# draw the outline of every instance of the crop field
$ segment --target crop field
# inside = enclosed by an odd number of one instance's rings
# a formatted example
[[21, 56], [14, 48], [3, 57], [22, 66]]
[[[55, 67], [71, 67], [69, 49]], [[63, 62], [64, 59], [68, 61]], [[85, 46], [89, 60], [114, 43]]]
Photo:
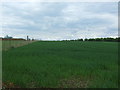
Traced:
[[5, 51], [4, 50], [2, 54], [2, 58], [3, 74], [2, 72], [3, 78], [3, 88], [7, 87], [14, 88], [36, 88], [34, 87], [41, 88], [117, 88], [118, 86], [118, 43], [116, 42], [91, 42], [87, 41], [83, 42], [77, 41], [39, 41], [21, 47], [15, 48]]

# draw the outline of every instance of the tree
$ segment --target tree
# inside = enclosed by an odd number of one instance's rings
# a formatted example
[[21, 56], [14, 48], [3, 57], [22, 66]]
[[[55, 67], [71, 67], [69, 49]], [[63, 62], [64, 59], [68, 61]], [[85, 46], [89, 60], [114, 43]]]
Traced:
[[83, 39], [77, 39], [77, 41], [83, 41]]
[[7, 39], [11, 39], [13, 38], [7, 35], [3, 38]]
[[88, 41], [87, 37], [86, 39], [85, 37], [85, 41]]

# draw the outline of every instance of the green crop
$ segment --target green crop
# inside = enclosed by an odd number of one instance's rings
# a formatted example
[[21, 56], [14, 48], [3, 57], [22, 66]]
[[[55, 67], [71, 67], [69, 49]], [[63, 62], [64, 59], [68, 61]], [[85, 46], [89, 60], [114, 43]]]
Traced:
[[118, 86], [118, 43], [116, 42], [94, 42], [66, 41], [38, 41], [40, 42], [35, 42], [28, 45], [16, 48], [11, 49], [7, 51], [3, 51], [2, 57], [3, 67], [3, 83], [12, 83], [11, 87], [15, 87], [16, 86], [25, 88], [28, 87], [43, 87], [54, 88], [58, 87], [62, 87], [75, 88], [75, 87], [82, 88], [117, 88]]

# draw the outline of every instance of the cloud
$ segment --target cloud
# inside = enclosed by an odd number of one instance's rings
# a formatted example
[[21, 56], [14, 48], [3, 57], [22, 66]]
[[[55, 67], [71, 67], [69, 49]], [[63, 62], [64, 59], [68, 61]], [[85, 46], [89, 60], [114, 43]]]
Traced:
[[3, 3], [2, 6], [2, 35], [0, 36], [10, 35], [14, 37], [24, 37], [24, 38], [28, 35], [32, 37], [32, 38], [48, 40], [52, 40], [71, 39], [83, 38], [102, 37], [111, 37], [109, 36], [115, 37], [117, 36], [118, 22], [118, 14], [116, 9], [118, 4], [116, 3], [110, 2], [112, 3], [94, 3], [96, 2], [90, 3], [84, 3], [78, 2], [80, 3], [74, 2], [75, 3], [61, 2], [48, 2], [50, 3], [44, 2], [13, 2], [9, 3]]

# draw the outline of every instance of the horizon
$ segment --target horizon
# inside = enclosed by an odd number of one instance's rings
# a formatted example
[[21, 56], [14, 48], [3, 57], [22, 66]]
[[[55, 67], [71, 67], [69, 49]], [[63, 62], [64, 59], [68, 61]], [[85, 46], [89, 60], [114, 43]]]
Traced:
[[[119, 36], [115, 37], [102, 37], [90, 38], [79, 38], [71, 39], [67, 39], [55, 40], [49, 40], [39, 39], [31, 38], [29, 37], [30, 40], [34, 39], [34, 40], [47, 41], [58, 41], [71, 40], [76, 40], [83, 39], [81, 40], [85, 41], [85, 39], [95, 39], [100, 38], [98, 39], [110, 38], [117, 39], [115, 38], [120, 38]], [[0, 37], [1, 38], [5, 38], [6, 36], [11, 37], [13, 38], [11, 39], [23, 39], [27, 40], [27, 35], [26, 38], [18, 37], [14, 37], [7, 35], [3, 37]]]

